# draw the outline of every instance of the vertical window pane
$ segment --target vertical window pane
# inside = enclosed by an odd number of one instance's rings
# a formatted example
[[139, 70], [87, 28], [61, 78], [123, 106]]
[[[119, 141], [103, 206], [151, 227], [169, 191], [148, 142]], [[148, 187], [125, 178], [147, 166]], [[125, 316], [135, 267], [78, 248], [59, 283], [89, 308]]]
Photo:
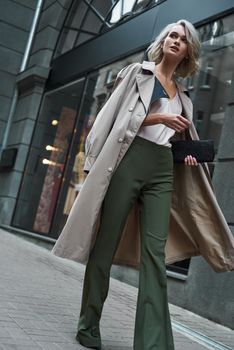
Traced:
[[139, 11], [143, 9], [149, 5], [151, 2], [152, 4], [152, 0], [138, 0], [136, 4], [135, 5], [133, 10], [135, 11]]
[[78, 8], [76, 4], [76, 6], [73, 10], [69, 21], [69, 26], [73, 27], [74, 28], [80, 28], [82, 22], [84, 17], [89, 9], [87, 5], [82, 1], [80, 1], [78, 6]]
[[105, 18], [108, 12], [113, 4], [114, 1], [110, 0], [102, 1], [104, 0], [94, 0], [92, 3], [92, 4], [99, 13]]
[[133, 6], [135, 2], [135, 0], [127, 0], [129, 1], [120, 0], [113, 9], [109, 22], [113, 24], [114, 23], [118, 22], [122, 17], [122, 16], [131, 11]]
[[102, 21], [91, 11], [90, 10], [85, 18], [82, 28], [84, 30], [99, 33], [100, 28], [102, 24]]

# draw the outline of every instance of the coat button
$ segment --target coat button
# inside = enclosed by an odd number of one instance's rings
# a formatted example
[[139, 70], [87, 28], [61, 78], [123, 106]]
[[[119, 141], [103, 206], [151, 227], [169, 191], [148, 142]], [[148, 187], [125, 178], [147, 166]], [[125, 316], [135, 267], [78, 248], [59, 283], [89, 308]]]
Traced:
[[123, 142], [123, 138], [119, 138], [118, 141], [118, 142], [122, 143]]
[[130, 107], [129, 110], [129, 112], [133, 111], [133, 107]]
[[113, 170], [112, 166], [111, 168], [110, 166], [108, 169], [108, 172], [112, 172]]

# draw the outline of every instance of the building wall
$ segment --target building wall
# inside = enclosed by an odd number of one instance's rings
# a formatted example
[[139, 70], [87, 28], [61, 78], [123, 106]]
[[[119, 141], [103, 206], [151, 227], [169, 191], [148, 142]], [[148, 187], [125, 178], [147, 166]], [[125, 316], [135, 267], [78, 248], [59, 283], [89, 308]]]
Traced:
[[[3, 137], [9, 115], [12, 100], [16, 87], [16, 81], [22, 62], [34, 14], [37, 1], [35, 0], [0, 0], [0, 72], [0, 147], [3, 141]], [[12, 173], [0, 173], [0, 211], [2, 214], [3, 222], [9, 222], [11, 218], [17, 192], [21, 177], [21, 173], [17, 165]], [[22, 145], [25, 139], [21, 136], [27, 137], [27, 130], [24, 130], [20, 124], [15, 131], [16, 138], [10, 142], [13, 144], [17, 143], [19, 138]], [[27, 150], [23, 145], [19, 150], [19, 157], [25, 158]]]
[[36, 4], [36, 0], [29, 1], [25, 0], [1, 0], [0, 3], [0, 65], [0, 82], [1, 80], [0, 89], [0, 143], [2, 142], [6, 121], [8, 117], [15, 86], [16, 77], [19, 71], [28, 37], [29, 32], [31, 25]]

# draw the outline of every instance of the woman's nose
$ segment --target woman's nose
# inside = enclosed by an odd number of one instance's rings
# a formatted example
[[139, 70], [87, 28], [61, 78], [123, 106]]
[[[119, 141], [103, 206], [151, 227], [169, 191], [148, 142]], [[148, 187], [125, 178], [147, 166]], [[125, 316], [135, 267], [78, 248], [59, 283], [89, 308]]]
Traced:
[[179, 37], [175, 39], [174, 42], [176, 45], [179, 45], [180, 41], [180, 38]]

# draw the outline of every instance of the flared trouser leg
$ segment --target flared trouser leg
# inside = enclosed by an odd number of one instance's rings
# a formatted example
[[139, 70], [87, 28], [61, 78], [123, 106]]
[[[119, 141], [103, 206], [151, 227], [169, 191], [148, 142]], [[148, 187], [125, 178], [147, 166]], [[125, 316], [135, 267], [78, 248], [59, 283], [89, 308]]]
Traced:
[[129, 211], [135, 200], [139, 191], [139, 186], [138, 181], [131, 181], [131, 176], [126, 176], [127, 166], [126, 158], [124, 163], [123, 161], [120, 166], [116, 171], [111, 181], [102, 206], [100, 224], [95, 243], [89, 257], [86, 267], [84, 279], [82, 301], [79, 321], [78, 326], [77, 340], [82, 344], [88, 347], [92, 347], [101, 348], [101, 338], [99, 324], [104, 302], [108, 294], [109, 286], [110, 271], [113, 259], [120, 240], [122, 231]]
[[[174, 350], [172, 333], [167, 298], [167, 287], [164, 250], [167, 237], [170, 205], [172, 184], [172, 178], [171, 155], [166, 152], [164, 147], [153, 147], [151, 142], [138, 138], [138, 140], [129, 150], [123, 159], [112, 178], [103, 203], [99, 231], [93, 248], [90, 254], [85, 273], [82, 299], [77, 338], [80, 343], [86, 346], [101, 349], [101, 338], [99, 324], [104, 302], [108, 294], [111, 265], [115, 254], [128, 213], [136, 199], [140, 199], [141, 260], [140, 265], [139, 288], [135, 323], [134, 344], [134, 350]], [[157, 160], [154, 165], [150, 157]]]
[[[139, 286], [135, 321], [134, 342], [134, 350], [174, 350], [174, 344], [167, 298], [167, 282], [165, 260], [165, 246], [168, 233], [169, 217], [171, 197], [171, 187], [169, 182], [149, 184], [141, 194], [140, 219], [141, 249], [141, 255], [139, 277]], [[165, 173], [164, 179], [167, 177]]]

